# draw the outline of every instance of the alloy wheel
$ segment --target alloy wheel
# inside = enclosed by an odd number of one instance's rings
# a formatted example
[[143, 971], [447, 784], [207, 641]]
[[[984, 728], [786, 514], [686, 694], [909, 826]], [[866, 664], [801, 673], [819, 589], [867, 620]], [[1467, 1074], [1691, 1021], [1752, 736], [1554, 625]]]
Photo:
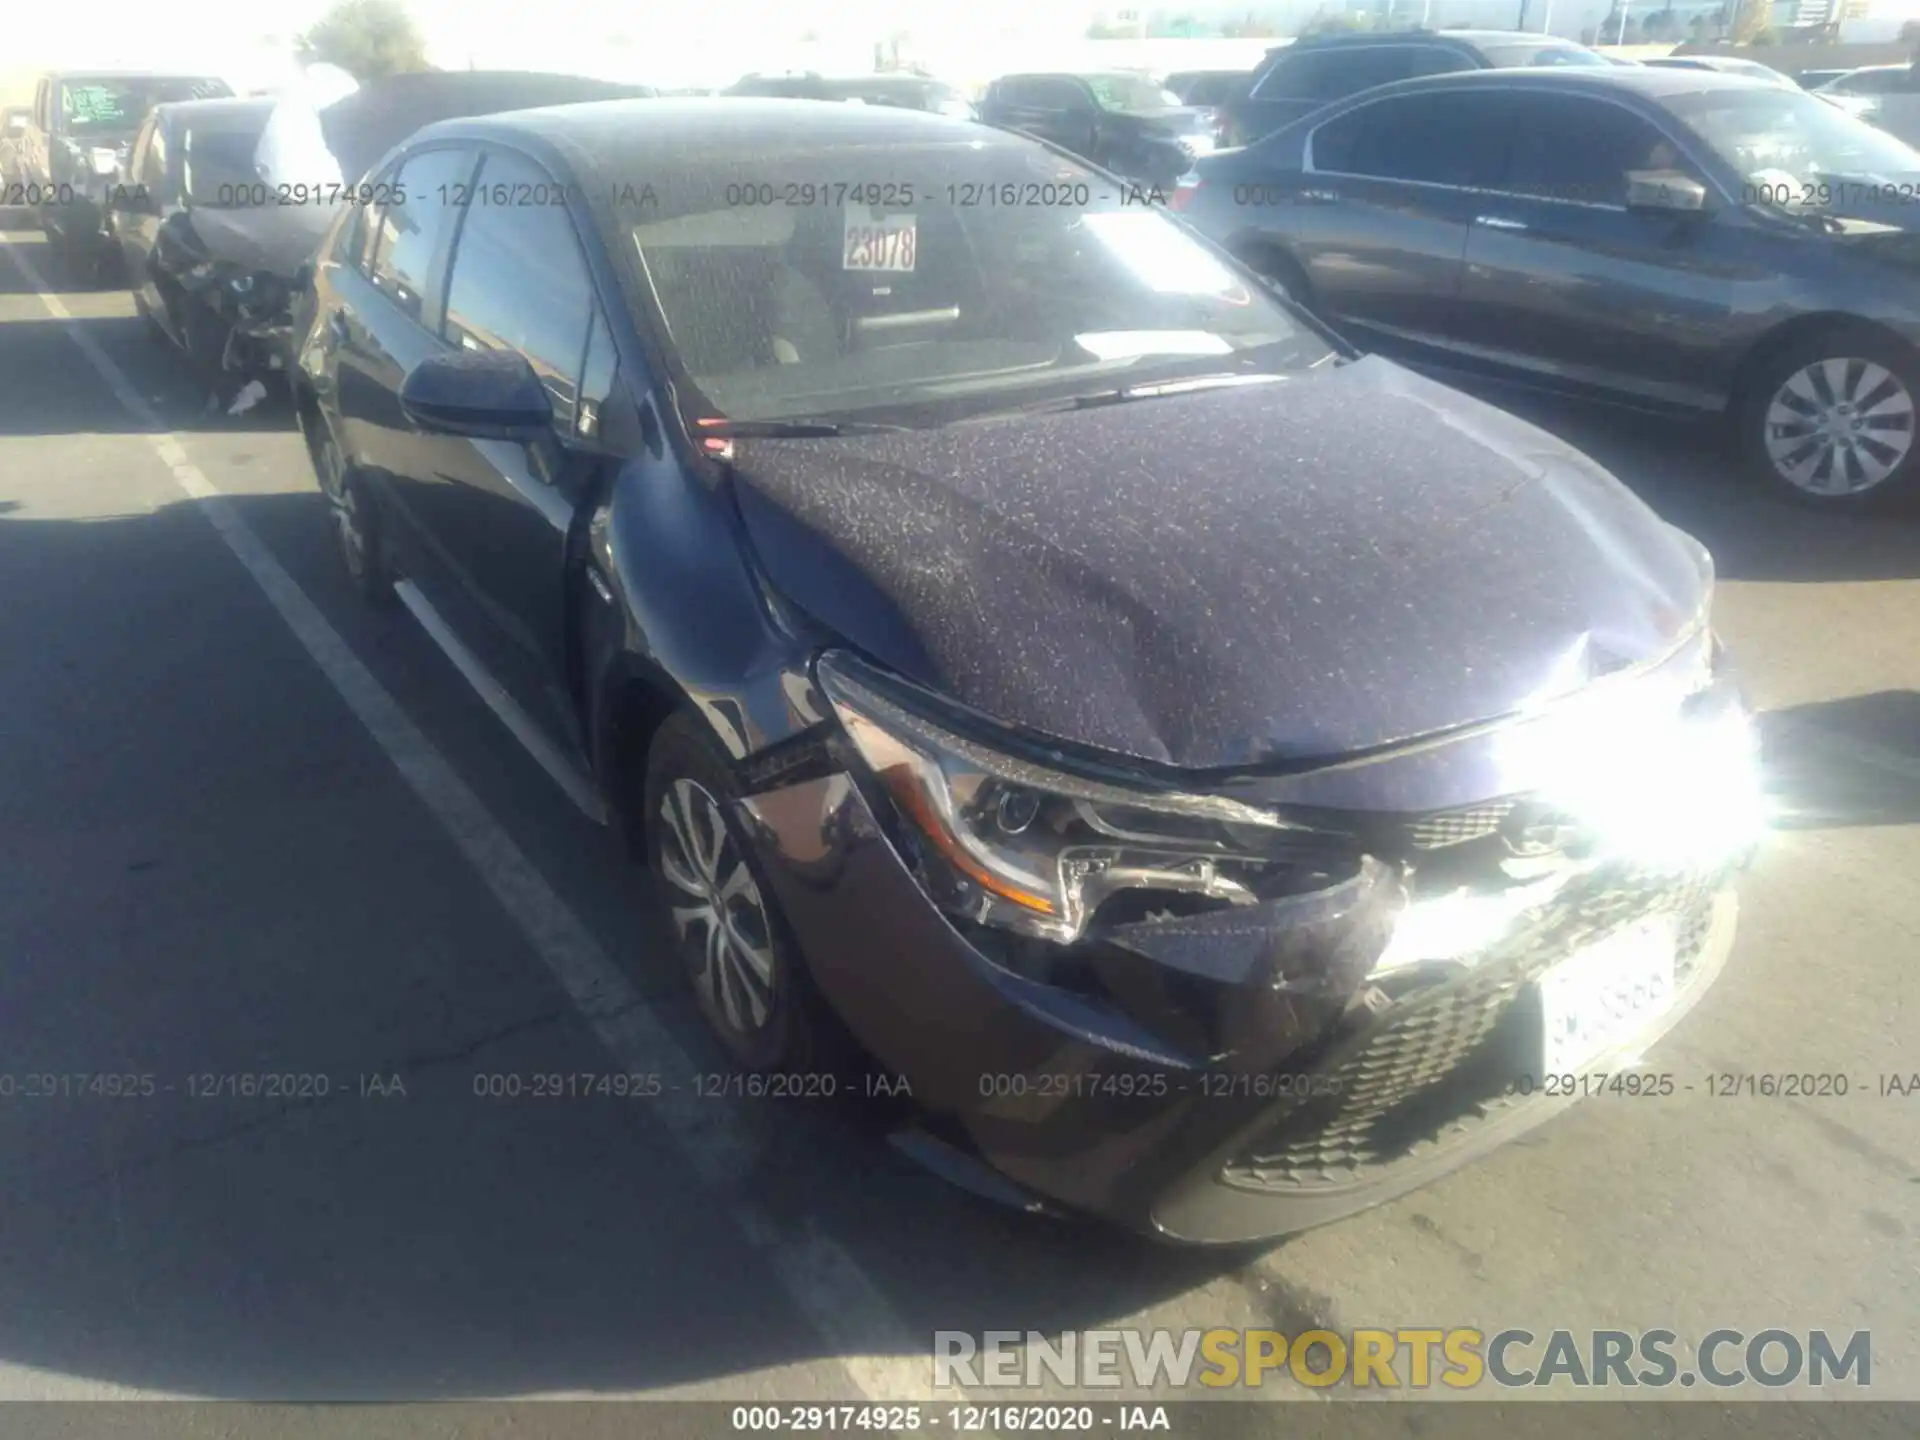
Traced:
[[685, 778], [675, 780], [661, 800], [660, 871], [676, 893], [670, 896], [672, 917], [693, 969], [696, 986], [707, 1000], [710, 1013], [744, 1036], [764, 1030], [773, 1012], [775, 973], [771, 922], [761, 892], [725, 822], [719, 803], [699, 783]]
[[1816, 498], [1861, 494], [1882, 484], [1905, 464], [1915, 443], [1915, 402], [1905, 382], [1885, 365], [1863, 358], [1830, 358], [1813, 362], [1786, 378], [1768, 403], [1764, 424], [1764, 449], [1777, 475], [1788, 484]]

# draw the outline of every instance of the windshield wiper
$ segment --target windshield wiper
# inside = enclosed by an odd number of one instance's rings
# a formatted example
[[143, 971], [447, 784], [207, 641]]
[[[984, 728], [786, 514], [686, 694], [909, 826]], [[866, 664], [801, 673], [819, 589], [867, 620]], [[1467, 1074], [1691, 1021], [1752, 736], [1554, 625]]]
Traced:
[[1033, 402], [1017, 407], [1016, 413], [1049, 413], [1089, 409], [1130, 402], [1249, 384], [1278, 382], [1286, 379], [1284, 375], [1272, 373], [1224, 373], [1159, 381]]
[[718, 438], [826, 438], [847, 435], [905, 432], [911, 428], [903, 425], [855, 421], [840, 422], [799, 416], [793, 419], [753, 420], [710, 419], [696, 422], [697, 434]]

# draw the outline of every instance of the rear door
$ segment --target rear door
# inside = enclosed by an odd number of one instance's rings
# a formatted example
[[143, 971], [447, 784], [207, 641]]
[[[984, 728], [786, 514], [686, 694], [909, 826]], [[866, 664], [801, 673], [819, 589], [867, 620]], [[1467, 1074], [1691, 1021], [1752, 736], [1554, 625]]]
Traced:
[[1504, 153], [1509, 137], [1509, 108], [1496, 90], [1460, 90], [1389, 96], [1356, 104], [1311, 131], [1299, 187], [1267, 223], [1281, 230], [1308, 274], [1320, 307], [1332, 321], [1353, 328], [1356, 339], [1388, 343], [1440, 344], [1457, 322], [1460, 283], [1470, 224], [1480, 205], [1480, 191], [1504, 173]]
[[[509, 442], [426, 435], [407, 489], [425, 563], [418, 572], [434, 603], [487, 668], [552, 738], [584, 754], [583, 738], [566, 687], [566, 566], [571, 528], [585, 501], [591, 467], [566, 465], [551, 471], [531, 446]], [[554, 412], [555, 455], [595, 447], [599, 419], [614, 386], [616, 365], [611, 334], [562, 185], [524, 155], [492, 147], [484, 153], [473, 204], [466, 209], [452, 252], [441, 344], [446, 349], [511, 350], [527, 358], [546, 386]], [[488, 196], [552, 196], [552, 204], [493, 204]]]
[[1722, 204], [1719, 215], [1628, 210], [1627, 172], [1672, 169], [1708, 185], [1710, 205], [1716, 190], [1688, 153], [1685, 135], [1619, 103], [1583, 95], [1517, 91], [1509, 175], [1476, 203], [1466, 257], [1458, 337], [1474, 354], [1558, 380], [1687, 405], [1715, 405], [1723, 399], [1730, 331], [1762, 320], [1780, 302], [1778, 266], [1789, 261]]
[[435, 347], [444, 296], [445, 258], [460, 207], [468, 198], [477, 155], [470, 146], [444, 145], [414, 151], [404, 159], [390, 188], [370, 193], [389, 202], [370, 215], [365, 284], [355, 288], [356, 300], [329, 316], [330, 343], [337, 357], [338, 403], [343, 430], [341, 438], [350, 461], [395, 486], [382, 499], [402, 499], [398, 488], [417, 457], [412, 426], [400, 412], [397, 393], [406, 373]]

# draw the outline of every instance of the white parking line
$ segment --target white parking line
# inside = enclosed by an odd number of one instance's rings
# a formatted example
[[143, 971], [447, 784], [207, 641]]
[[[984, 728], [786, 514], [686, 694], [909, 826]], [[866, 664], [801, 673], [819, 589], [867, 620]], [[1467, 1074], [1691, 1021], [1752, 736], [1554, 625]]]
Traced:
[[231, 504], [208, 480], [161, 418], [43, 281], [16, 243], [0, 240], [57, 321], [127, 411], [154, 431], [147, 439], [320, 669], [479, 875], [624, 1070], [662, 1075], [665, 1091], [647, 1112], [669, 1135], [697, 1175], [721, 1193], [730, 1218], [776, 1273], [794, 1303], [832, 1348], [858, 1391], [871, 1400], [895, 1403], [932, 1398], [930, 1360], [908, 1358], [927, 1351], [845, 1249], [807, 1223], [786, 1234], [762, 1208], [740, 1193], [738, 1182], [757, 1158], [757, 1146], [726, 1105], [695, 1097], [693, 1064], [576, 915], [557, 895], [471, 789], [334, 629]]

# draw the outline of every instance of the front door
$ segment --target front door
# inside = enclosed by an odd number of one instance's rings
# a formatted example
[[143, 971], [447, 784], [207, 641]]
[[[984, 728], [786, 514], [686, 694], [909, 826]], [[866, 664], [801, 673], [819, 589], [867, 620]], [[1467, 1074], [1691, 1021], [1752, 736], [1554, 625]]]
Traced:
[[1531, 91], [1515, 96], [1519, 109], [1507, 180], [1476, 204], [1464, 269], [1461, 341], [1477, 355], [1548, 380], [1670, 403], [1710, 407], [1724, 400], [1729, 331], [1766, 315], [1785, 299], [1775, 247], [1708, 193], [1719, 214], [1628, 209], [1626, 180], [1630, 171], [1675, 171], [1706, 183], [1681, 139], [1620, 104], [1587, 97]]

